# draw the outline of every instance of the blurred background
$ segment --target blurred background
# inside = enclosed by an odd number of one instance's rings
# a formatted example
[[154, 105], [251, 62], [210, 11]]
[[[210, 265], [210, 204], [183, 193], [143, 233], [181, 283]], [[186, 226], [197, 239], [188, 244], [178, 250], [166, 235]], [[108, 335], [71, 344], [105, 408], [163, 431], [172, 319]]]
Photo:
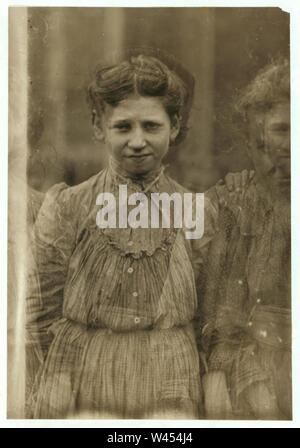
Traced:
[[168, 156], [169, 172], [175, 179], [190, 189], [200, 192], [208, 188], [229, 171], [237, 171], [251, 166], [246, 154], [241, 124], [234, 113], [235, 96], [255, 75], [259, 69], [279, 55], [289, 58], [289, 15], [278, 8], [28, 8], [27, 16], [28, 38], [28, 184], [39, 191], [45, 191], [53, 184], [62, 181], [72, 185], [82, 182], [103, 168], [106, 162], [105, 149], [93, 136], [91, 116], [86, 99], [86, 89], [96, 65], [105, 65], [113, 62], [116, 54], [121, 54], [129, 48], [143, 46], [156, 48], [173, 55], [196, 79], [195, 95], [189, 123], [190, 130], [187, 139], [177, 147], [171, 149]]

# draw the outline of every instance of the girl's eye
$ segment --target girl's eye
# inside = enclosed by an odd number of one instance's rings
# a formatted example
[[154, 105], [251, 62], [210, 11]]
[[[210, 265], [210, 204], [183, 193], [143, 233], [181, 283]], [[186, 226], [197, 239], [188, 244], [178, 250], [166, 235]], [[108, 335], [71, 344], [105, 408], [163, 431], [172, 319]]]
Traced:
[[114, 128], [120, 132], [128, 132], [131, 128], [129, 123], [119, 123], [114, 126]]
[[271, 132], [279, 134], [282, 133], [286, 133], [290, 131], [290, 128], [288, 124], [284, 123], [278, 123], [280, 124], [276, 124], [272, 126], [271, 127]]
[[155, 122], [145, 122], [143, 126], [145, 130], [152, 131], [158, 130], [160, 128], [160, 124]]

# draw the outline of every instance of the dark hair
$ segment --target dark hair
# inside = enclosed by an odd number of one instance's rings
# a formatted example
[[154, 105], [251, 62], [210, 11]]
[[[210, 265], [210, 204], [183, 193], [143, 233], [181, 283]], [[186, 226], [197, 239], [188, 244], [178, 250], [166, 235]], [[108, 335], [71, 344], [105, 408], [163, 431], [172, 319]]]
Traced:
[[155, 57], [142, 54], [135, 56], [131, 56], [126, 60], [115, 65], [96, 70], [94, 78], [88, 89], [88, 99], [92, 112], [94, 121], [97, 114], [100, 118], [104, 110], [106, 104], [115, 107], [130, 95], [135, 93], [146, 97], [156, 97], [160, 98], [165, 109], [170, 118], [172, 124], [177, 116], [180, 121], [180, 131], [174, 143], [178, 143], [183, 140], [187, 132], [187, 124], [193, 89], [188, 90], [184, 81], [173, 71], [165, 64]]
[[266, 66], [260, 71], [252, 82], [241, 92], [236, 105], [239, 112], [243, 114], [246, 119], [249, 110], [266, 110], [272, 107], [273, 104], [283, 98], [290, 99], [290, 68], [289, 61], [282, 58], [280, 58]]

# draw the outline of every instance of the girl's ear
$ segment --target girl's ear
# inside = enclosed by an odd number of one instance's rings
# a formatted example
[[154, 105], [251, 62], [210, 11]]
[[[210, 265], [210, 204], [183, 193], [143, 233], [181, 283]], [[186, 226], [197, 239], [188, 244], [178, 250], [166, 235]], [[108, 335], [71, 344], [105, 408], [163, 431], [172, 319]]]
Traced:
[[176, 115], [172, 120], [171, 126], [170, 137], [170, 142], [173, 143], [175, 142], [177, 136], [178, 136], [180, 129], [180, 120], [178, 116]]
[[105, 141], [105, 134], [103, 129], [102, 122], [99, 116], [95, 113], [95, 115], [93, 115], [93, 127], [95, 138], [100, 141], [103, 142]]

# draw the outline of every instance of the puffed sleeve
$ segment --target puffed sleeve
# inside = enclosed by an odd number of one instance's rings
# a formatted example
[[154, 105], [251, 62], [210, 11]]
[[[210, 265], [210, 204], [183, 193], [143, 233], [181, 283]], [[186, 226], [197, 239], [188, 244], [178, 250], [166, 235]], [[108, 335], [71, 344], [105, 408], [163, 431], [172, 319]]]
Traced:
[[38, 214], [33, 231], [33, 251], [35, 270], [29, 270], [27, 289], [26, 312], [26, 326], [32, 340], [39, 344], [45, 357], [53, 337], [50, 330], [53, 325], [62, 318], [63, 293], [69, 261], [76, 239], [76, 221], [75, 217], [76, 207], [72, 204], [70, 190], [66, 184], [57, 184], [48, 191]]

